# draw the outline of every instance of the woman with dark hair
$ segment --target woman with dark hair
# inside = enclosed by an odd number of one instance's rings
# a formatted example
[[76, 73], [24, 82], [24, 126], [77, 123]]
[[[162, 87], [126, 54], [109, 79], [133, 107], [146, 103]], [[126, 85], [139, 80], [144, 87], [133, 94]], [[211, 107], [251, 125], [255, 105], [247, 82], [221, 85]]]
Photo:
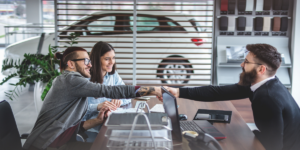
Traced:
[[[101, 42], [98, 42], [94, 45], [90, 54], [91, 63], [93, 67], [91, 69], [91, 76], [90, 81], [95, 83], [99, 83], [105, 85], [112, 85], [110, 86], [119, 85], [125, 85], [118, 73], [117, 74], [116, 68], [115, 55], [115, 51], [113, 47], [109, 44], [105, 42], [99, 41]], [[105, 97], [100, 98], [88, 97], [88, 110], [85, 116], [84, 115], [84, 119], [88, 120], [91, 119], [96, 118], [99, 113], [99, 111], [103, 107], [107, 107], [113, 110], [115, 110], [122, 105], [125, 105], [131, 103], [131, 99], [119, 99], [121, 100], [105, 98]], [[88, 137], [87, 141], [89, 142], [93, 142], [94, 138], [92, 137], [96, 137], [101, 127], [102, 126], [97, 126], [87, 131]]]

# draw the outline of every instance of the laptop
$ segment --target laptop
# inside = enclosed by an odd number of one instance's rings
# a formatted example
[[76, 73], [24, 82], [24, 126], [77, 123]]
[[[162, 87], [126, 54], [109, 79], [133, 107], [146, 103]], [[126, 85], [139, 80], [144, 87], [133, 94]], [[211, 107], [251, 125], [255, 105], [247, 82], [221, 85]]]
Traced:
[[207, 121], [205, 120], [182, 121], [179, 121], [177, 105], [176, 97], [175, 97], [167, 90], [163, 87], [161, 87], [163, 92], [162, 94], [163, 98], [163, 104], [165, 111], [165, 112], [171, 120], [173, 131], [172, 129], [173, 140], [176, 144], [182, 142], [182, 131], [194, 131], [199, 133], [203, 133], [204, 132], [211, 135], [212, 136], [216, 139], [220, 140], [221, 139], [225, 139], [226, 137]]

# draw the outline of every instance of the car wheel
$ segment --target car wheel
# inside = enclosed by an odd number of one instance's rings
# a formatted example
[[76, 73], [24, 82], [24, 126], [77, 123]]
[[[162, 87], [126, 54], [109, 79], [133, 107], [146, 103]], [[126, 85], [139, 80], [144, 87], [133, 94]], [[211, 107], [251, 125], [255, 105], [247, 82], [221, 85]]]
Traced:
[[[188, 83], [188, 81], [183, 79], [189, 79], [190, 77], [190, 75], [183, 75], [185, 74], [189, 74], [195, 72], [192, 70], [157, 70], [157, 73], [170, 74], [175, 74], [173, 75], [157, 75], [158, 78], [165, 79], [171, 79], [169, 80], [161, 80], [161, 83], [174, 84], [181, 84]], [[158, 68], [164, 68], [168, 69], [172, 68], [177, 69], [183, 68], [181, 69], [189, 68], [193, 68], [191, 67], [193, 66], [189, 65], [176, 64], [177, 63], [189, 63], [188, 61], [182, 60], [163, 60], [162, 63], [172, 62], [176, 62], [175, 64], [170, 64], [163, 65], [159, 65]], [[180, 74], [181, 75], [176, 75], [176, 74]]]

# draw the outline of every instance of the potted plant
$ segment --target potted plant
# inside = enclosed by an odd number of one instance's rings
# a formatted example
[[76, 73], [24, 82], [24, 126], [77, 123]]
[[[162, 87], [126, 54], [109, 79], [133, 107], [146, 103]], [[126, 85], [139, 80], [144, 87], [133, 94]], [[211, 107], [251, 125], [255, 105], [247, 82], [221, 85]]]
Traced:
[[[30, 54], [24, 53], [24, 60], [21, 62], [20, 60], [16, 61], [10, 60], [7, 59], [3, 61], [2, 72], [8, 69], [15, 68], [17, 71], [4, 78], [0, 84], [1, 85], [7, 82], [11, 79], [15, 77], [19, 77], [19, 81], [16, 83], [10, 83], [10, 85], [14, 86], [14, 89], [7, 92], [5, 92], [6, 96], [11, 100], [19, 96], [20, 90], [28, 84], [35, 83], [34, 95], [34, 99], [37, 113], [39, 113], [42, 106], [43, 101], [52, 85], [52, 80], [61, 74], [58, 68], [59, 64], [59, 60], [55, 59], [54, 55], [57, 51], [58, 46], [53, 46], [49, 45], [48, 51], [48, 55], [34, 54]], [[76, 34], [70, 34], [69, 38], [70, 42], [65, 42], [71, 46], [73, 46], [73, 44], [77, 44], [76, 40], [78, 39]], [[69, 46], [64, 46], [67, 47]]]

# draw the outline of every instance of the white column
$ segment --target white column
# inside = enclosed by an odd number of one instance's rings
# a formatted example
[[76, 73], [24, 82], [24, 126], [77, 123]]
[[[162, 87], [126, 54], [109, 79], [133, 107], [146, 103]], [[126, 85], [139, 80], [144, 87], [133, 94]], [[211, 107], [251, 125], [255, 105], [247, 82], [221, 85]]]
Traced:
[[293, 67], [291, 72], [292, 74], [292, 90], [291, 88], [292, 95], [300, 107], [300, 58], [299, 60], [300, 56], [300, 27], [299, 29], [300, 23], [300, 1], [295, 0], [294, 2], [293, 15], [293, 19], [292, 26], [293, 26], [292, 30], [291, 49], [291, 53]]
[[42, 1], [40, 0], [26, 0], [26, 22], [29, 23], [42, 23]]

